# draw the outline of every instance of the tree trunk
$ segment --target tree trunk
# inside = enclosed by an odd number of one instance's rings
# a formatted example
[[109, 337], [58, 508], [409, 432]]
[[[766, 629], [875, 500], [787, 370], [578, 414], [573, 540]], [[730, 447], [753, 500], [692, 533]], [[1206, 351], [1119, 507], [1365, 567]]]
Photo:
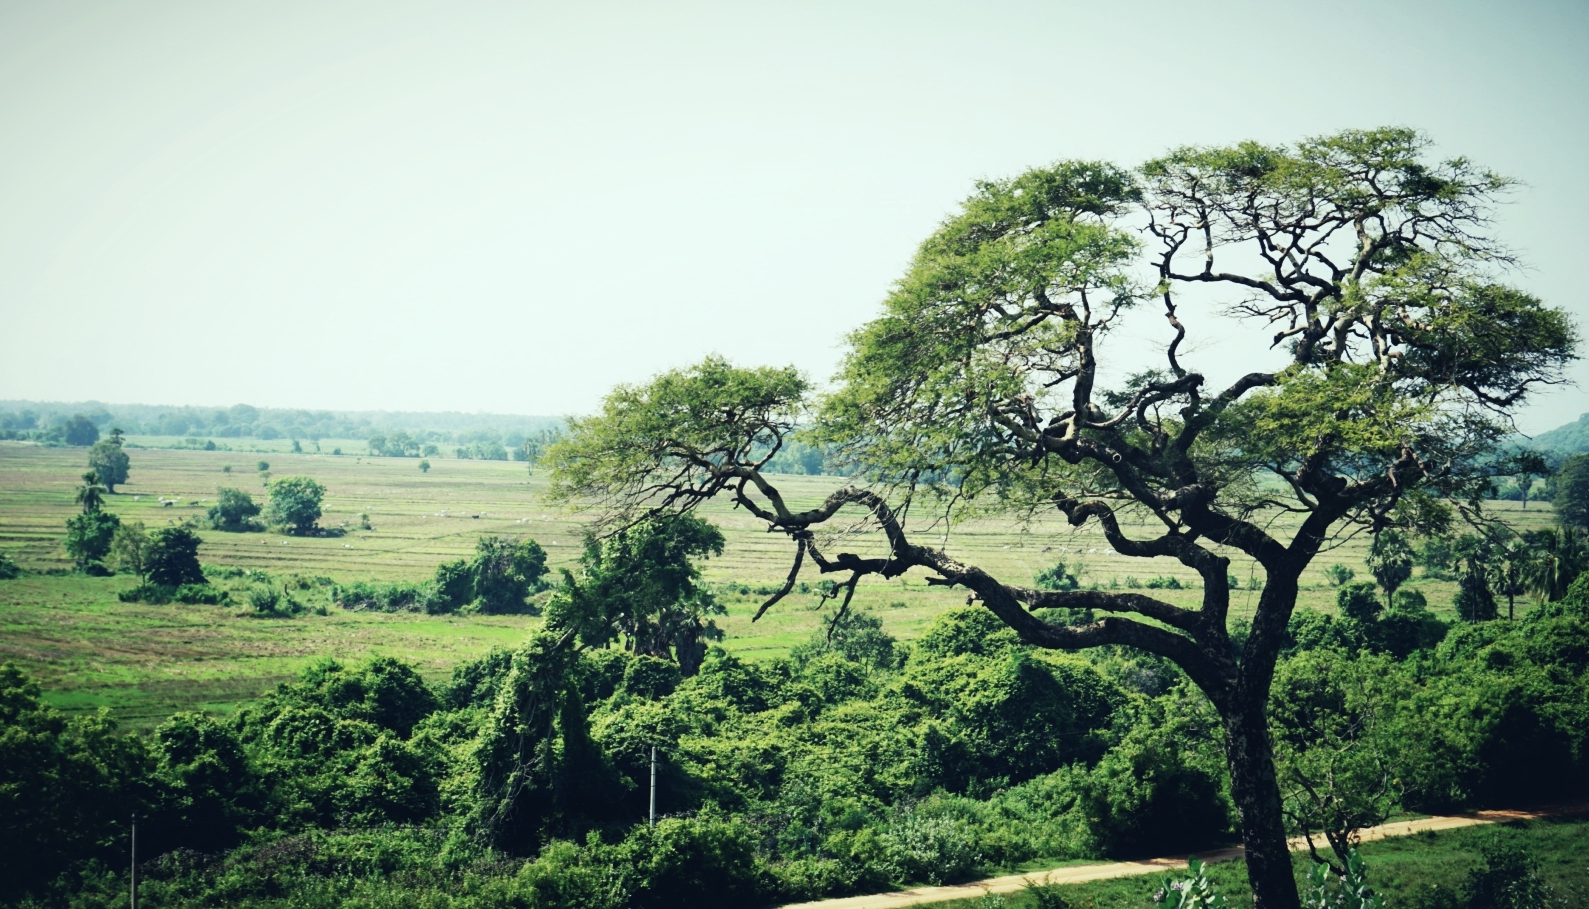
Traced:
[[1299, 909], [1300, 903], [1284, 826], [1281, 801], [1266, 717], [1266, 698], [1259, 693], [1237, 691], [1222, 710], [1226, 752], [1233, 798], [1239, 817], [1247, 867], [1256, 909]]

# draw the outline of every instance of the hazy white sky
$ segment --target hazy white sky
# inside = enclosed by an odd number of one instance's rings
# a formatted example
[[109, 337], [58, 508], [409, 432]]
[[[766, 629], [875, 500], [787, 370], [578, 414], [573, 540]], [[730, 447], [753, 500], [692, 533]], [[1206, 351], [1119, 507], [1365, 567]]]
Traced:
[[[587, 412], [610, 386], [718, 352], [744, 363], [794, 363], [821, 379], [832, 372], [844, 333], [868, 319], [916, 245], [969, 190], [973, 181], [1072, 156], [1133, 163], [1183, 143], [1282, 142], [1343, 128], [1398, 124], [1427, 129], [1446, 154], [1462, 154], [1529, 183], [1501, 213], [1497, 230], [1531, 265], [1515, 282], [1589, 320], [1581, 289], [1589, 189], [1589, 5], [1581, 2], [1150, 2], [783, 3], [141, 2], [0, 2], [0, 398], [548, 413]], [[1540, 431], [1589, 411], [1589, 394], [1577, 387], [1542, 398], [1522, 419], [1525, 430]], [[1213, 373], [1243, 367], [1237, 325], [1192, 325]], [[1147, 351], [1163, 331], [1157, 317], [1134, 328]]]

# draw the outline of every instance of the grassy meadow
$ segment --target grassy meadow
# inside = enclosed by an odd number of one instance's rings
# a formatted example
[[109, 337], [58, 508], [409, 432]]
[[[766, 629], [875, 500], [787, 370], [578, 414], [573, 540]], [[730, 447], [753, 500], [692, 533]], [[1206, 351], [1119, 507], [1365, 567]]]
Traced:
[[[349, 613], [335, 608], [289, 620], [252, 618], [246, 607], [124, 604], [115, 595], [136, 582], [129, 577], [93, 578], [72, 574], [61, 541], [85, 464], [85, 450], [0, 442], [0, 549], [33, 573], [0, 585], [0, 660], [13, 660], [41, 681], [53, 702], [69, 710], [106, 706], [134, 726], [148, 725], [179, 709], [226, 710], [323, 656], [355, 661], [376, 654], [402, 657], [433, 677], [445, 676], [456, 663], [522, 639], [537, 619], [518, 616], [434, 616]], [[341, 537], [301, 538], [278, 534], [202, 531], [204, 563], [303, 578], [311, 603], [328, 581], [417, 581], [429, 577], [438, 563], [469, 554], [480, 534], [533, 537], [546, 548], [553, 569], [575, 566], [582, 542], [583, 520], [542, 500], [545, 478], [522, 463], [431, 458], [432, 470], [422, 474], [414, 458], [133, 448], [130, 481], [108, 498], [106, 509], [152, 528], [203, 514], [222, 485], [243, 489], [264, 503], [266, 478], [255, 466], [269, 460], [269, 477], [307, 474], [328, 487], [321, 526], [348, 529]], [[726, 533], [727, 551], [704, 565], [705, 577], [726, 607], [724, 647], [750, 659], [780, 656], [819, 628], [824, 613], [815, 593], [791, 595], [753, 625], [750, 615], [787, 574], [794, 547], [741, 512], [715, 502], [702, 511]], [[1013, 520], [979, 520], [956, 527], [943, 544], [950, 553], [1011, 581], [1024, 582], [1059, 559], [1080, 567], [1082, 584], [1126, 586], [1128, 578], [1176, 577], [1184, 589], [1159, 589], [1154, 594], [1189, 607], [1199, 600], [1195, 575], [1174, 561], [1129, 559], [1111, 553], [1093, 528], [1073, 529], [1057, 516], [1045, 516], [1023, 527]], [[908, 641], [945, 608], [964, 603], [964, 592], [928, 587], [920, 571], [899, 579], [862, 581], [854, 606], [877, 612], [889, 633]], [[1360, 536], [1319, 557], [1306, 579], [1301, 605], [1333, 610], [1335, 592], [1322, 573], [1330, 563], [1345, 563], [1365, 579], [1366, 541]], [[840, 483], [835, 478], [789, 476], [779, 483], [794, 507], [814, 504]], [[1231, 571], [1243, 582], [1232, 598], [1236, 618], [1251, 614], [1260, 578], [1251, 563], [1234, 559]], [[1435, 612], [1449, 614], [1454, 583], [1415, 578]], [[1493, 505], [1525, 528], [1549, 522], [1548, 506]], [[828, 552], [876, 550], [876, 537], [829, 542]], [[800, 580], [813, 586], [820, 576], [808, 565]], [[366, 513], [373, 530], [359, 529]]]

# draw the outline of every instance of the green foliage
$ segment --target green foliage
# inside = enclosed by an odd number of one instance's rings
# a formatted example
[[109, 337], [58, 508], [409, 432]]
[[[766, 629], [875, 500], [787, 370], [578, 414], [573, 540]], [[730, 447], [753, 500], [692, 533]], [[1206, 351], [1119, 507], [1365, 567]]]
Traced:
[[164, 790], [156, 826], [160, 847], [148, 854], [158, 854], [178, 846], [207, 852], [237, 844], [243, 831], [266, 819], [264, 812], [266, 798], [258, 776], [233, 730], [200, 713], [178, 713], [154, 731], [155, 772]]
[[81, 505], [84, 513], [95, 512], [99, 511], [103, 505], [103, 495], [106, 491], [104, 487], [99, 484], [99, 479], [95, 471], [89, 470], [82, 475], [83, 485], [76, 490], [75, 501]]
[[120, 524], [113, 534], [110, 555], [118, 570], [131, 572], [141, 578], [146, 575], [146, 557], [148, 553], [149, 536], [142, 521], [130, 521]]
[[1206, 703], [1185, 692], [1156, 706], [1152, 720], [1137, 723], [1103, 758], [1090, 776], [1082, 802], [1089, 818], [1097, 818], [1093, 829], [1106, 855], [1122, 857], [1171, 854], [1188, 851], [1226, 837], [1231, 828], [1231, 810], [1222, 789], [1223, 757], [1213, 745], [1216, 721]]
[[551, 497], [569, 501], [599, 489], [649, 500], [649, 472], [660, 467], [680, 470], [679, 487], [701, 484], [721, 489], [729, 481], [693, 459], [695, 452], [719, 452], [721, 457], [741, 461], [755, 450], [770, 452], [778, 439], [790, 435], [801, 412], [808, 384], [793, 368], [740, 369], [715, 356], [692, 368], [664, 373], [644, 387], [619, 386], [610, 394], [598, 416], [570, 419], [569, 432], [544, 448], [541, 462], [552, 469]]
[[1077, 571], [1080, 566], [1075, 569], [1069, 568], [1064, 561], [1059, 561], [1053, 566], [1038, 572], [1034, 579], [1034, 584], [1038, 589], [1047, 590], [1075, 590], [1080, 586]]
[[435, 612], [456, 612], [473, 600], [474, 575], [470, 565], [464, 560], [460, 559], [440, 564], [435, 571], [432, 582], [438, 607]]
[[246, 531], [254, 528], [254, 518], [260, 514], [261, 509], [247, 492], [232, 488], [218, 488], [216, 503], [207, 510], [206, 517], [213, 529], [234, 532]]
[[1337, 592], [1337, 607], [1342, 617], [1369, 624], [1377, 619], [1384, 610], [1384, 605], [1375, 594], [1375, 586], [1370, 583], [1357, 582], [1342, 586]]
[[1301, 895], [1304, 909], [1384, 909], [1384, 901], [1369, 887], [1367, 879], [1367, 864], [1353, 848], [1347, 852], [1339, 872], [1323, 863], [1317, 863], [1310, 869]]
[[22, 572], [20, 566], [5, 553], [0, 551], [0, 580], [11, 580], [20, 576]]
[[515, 540], [488, 535], [477, 539], [475, 555], [468, 561], [458, 560], [441, 564], [436, 569], [428, 591], [412, 590], [403, 607], [431, 613], [450, 613], [462, 609], [491, 614], [516, 614], [532, 611], [526, 597], [545, 586], [542, 579], [546, 572], [546, 554], [537, 542], [531, 539]]
[[894, 638], [882, 630], [882, 620], [875, 615], [864, 611], [851, 609], [836, 617], [825, 630], [816, 632], [807, 642], [791, 649], [790, 659], [798, 666], [827, 653], [839, 653], [847, 660], [875, 670], [890, 670], [898, 668], [903, 660], [903, 655]]
[[198, 535], [184, 524], [157, 529], [149, 534], [143, 553], [143, 573], [149, 583], [156, 586], [173, 587], [208, 584], [198, 561], [198, 550], [202, 542]]
[[1497, 604], [1489, 583], [1489, 578], [1484, 566], [1476, 560], [1470, 559], [1465, 570], [1458, 577], [1458, 590], [1453, 602], [1458, 617], [1467, 622], [1492, 621], [1499, 616]]
[[1565, 459], [1553, 478], [1553, 492], [1551, 500], [1557, 519], [1563, 528], [1574, 528], [1580, 531], [1589, 530], [1589, 454], [1578, 454]]
[[1387, 602], [1393, 599], [1397, 589], [1411, 577], [1414, 558], [1413, 551], [1402, 534], [1393, 529], [1385, 529], [1376, 534], [1371, 545], [1368, 560], [1368, 566], [1376, 581], [1385, 592]]
[[125, 820], [133, 810], [148, 810], [150, 758], [140, 739], [122, 735], [104, 712], [69, 718], [41, 702], [41, 689], [11, 663], [0, 666], [0, 818], [0, 879], [5, 879], [7, 901], [38, 889], [76, 862], [119, 855], [124, 848]]
[[116, 531], [121, 523], [116, 515], [95, 509], [69, 518], [66, 523], [65, 549], [79, 569], [92, 573], [106, 573], [103, 562], [110, 554]]
[[326, 488], [307, 476], [288, 476], [276, 480], [270, 485], [268, 503], [264, 513], [267, 523], [295, 534], [308, 534], [313, 532], [321, 515], [321, 505]]
[[428, 472], [431, 468], [431, 465], [428, 459], [419, 461], [418, 468], [422, 473], [428, 474]]
[[473, 608], [486, 614], [513, 614], [528, 611], [526, 599], [546, 572], [546, 554], [539, 544], [528, 538], [517, 541], [490, 535], [479, 538], [474, 556], [469, 565], [474, 597]]
[[1167, 878], [1154, 896], [1154, 902], [1168, 909], [1228, 909], [1229, 902], [1207, 877], [1204, 863], [1193, 857], [1188, 859], [1189, 878], [1178, 880]]
[[1346, 662], [1337, 654], [1314, 650], [1282, 663], [1272, 689], [1269, 710], [1286, 817], [1293, 831], [1306, 834], [1321, 830], [1342, 869], [1350, 864], [1349, 848], [1355, 831], [1384, 822], [1400, 805], [1404, 772], [1393, 742], [1387, 737], [1396, 701], [1406, 695], [1392, 666], [1385, 657], [1365, 657]]
[[385, 583], [361, 581], [346, 585], [338, 585], [332, 588], [331, 597], [335, 604], [350, 611], [413, 612], [431, 614], [455, 611], [455, 607], [448, 607], [437, 595], [435, 586], [430, 584], [414, 584], [399, 582]]
[[122, 602], [140, 602], [158, 605], [175, 602], [191, 605], [217, 605], [230, 603], [230, 592], [213, 586], [206, 582], [174, 586], [145, 583], [118, 593], [118, 599]]
[[939, 658], [963, 655], [975, 655], [982, 656], [998, 654], [1018, 643], [1017, 635], [988, 610], [974, 607], [947, 610], [940, 614], [915, 643], [913, 654], [926, 658]]
[[98, 428], [88, 417], [82, 414], [76, 414], [65, 421], [60, 427], [64, 443], [71, 446], [80, 446], [85, 447], [94, 445], [99, 439], [100, 435]]
[[1340, 587], [1353, 580], [1356, 571], [1345, 565], [1337, 563], [1329, 566], [1324, 570], [1325, 576], [1333, 586]]
[[1481, 854], [1482, 866], [1471, 871], [1460, 891], [1461, 905], [1466, 909], [1534, 909], [1560, 903], [1558, 895], [1541, 878], [1538, 859], [1519, 848], [1504, 844], [1497, 840], [1486, 845]]
[[721, 532], [702, 519], [688, 514], [643, 521], [599, 542], [592, 541], [583, 554], [581, 578], [567, 572], [547, 608], [547, 628], [557, 633], [573, 632], [584, 646], [601, 646], [621, 638], [627, 652], [675, 660], [687, 677], [698, 672], [709, 642], [723, 637], [710, 617], [727, 612], [701, 584], [697, 560], [721, 553], [724, 542]]
[[115, 493], [115, 487], [126, 483], [129, 475], [130, 459], [123, 449], [119, 431], [109, 438], [96, 441], [90, 450], [88, 458], [88, 466], [111, 493]]

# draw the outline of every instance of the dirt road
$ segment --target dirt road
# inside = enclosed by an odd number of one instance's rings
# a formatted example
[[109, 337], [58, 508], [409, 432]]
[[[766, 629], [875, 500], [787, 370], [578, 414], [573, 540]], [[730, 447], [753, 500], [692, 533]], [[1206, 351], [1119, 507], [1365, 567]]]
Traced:
[[[1119, 877], [1167, 872], [1186, 868], [1187, 855], [1137, 861], [1076, 865], [1050, 870], [1003, 876], [956, 885], [923, 887], [878, 894], [840, 898], [789, 905], [782, 909], [888, 909], [1021, 891], [1029, 884], [1069, 884]], [[1567, 805], [1555, 805], [1526, 810], [1483, 811], [1457, 816], [1440, 816], [1390, 823], [1361, 831], [1359, 839], [1364, 841], [1499, 822], [1589, 812], [1589, 802]], [[1243, 855], [1240, 846], [1197, 854], [1199, 859], [1210, 863], [1235, 859]], [[1293, 851], [1306, 849], [1306, 842], [1300, 836], [1290, 841]], [[1327, 848], [1321, 839], [1316, 841], [1321, 849]]]

